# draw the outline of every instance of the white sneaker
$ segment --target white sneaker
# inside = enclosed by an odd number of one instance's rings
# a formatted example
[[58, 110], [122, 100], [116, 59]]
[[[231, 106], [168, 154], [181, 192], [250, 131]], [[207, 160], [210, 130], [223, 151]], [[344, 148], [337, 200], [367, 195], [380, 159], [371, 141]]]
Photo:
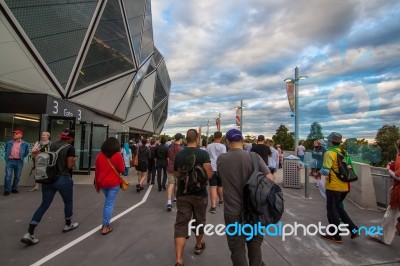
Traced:
[[73, 230], [77, 228], [79, 225], [78, 223], [72, 223], [69, 225], [65, 225], [63, 229], [64, 234], [65, 233]]
[[21, 242], [22, 242], [28, 245], [34, 245], [38, 243], [39, 241], [39, 239], [29, 233], [27, 233], [21, 238]]

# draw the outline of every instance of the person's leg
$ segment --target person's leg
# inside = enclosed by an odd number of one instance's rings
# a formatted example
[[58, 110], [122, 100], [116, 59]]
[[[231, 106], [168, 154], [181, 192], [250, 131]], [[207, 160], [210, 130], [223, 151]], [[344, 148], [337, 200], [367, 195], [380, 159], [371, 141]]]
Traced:
[[183, 252], [186, 242], [186, 237], [176, 237], [174, 240], [175, 244], [176, 262], [182, 265], [183, 265]]
[[73, 214], [73, 182], [71, 178], [67, 176], [60, 176], [56, 182], [55, 182], [53, 187], [55, 187], [59, 192], [63, 200], [64, 204], [64, 213], [65, 217], [66, 225], [71, 225], [71, 221]]
[[258, 266], [265, 265], [265, 264], [262, 260], [262, 256], [261, 247], [263, 240], [263, 236], [257, 235], [258, 236], [254, 236], [252, 240], [248, 242], [246, 242], [248, 251], [249, 266]]
[[346, 197], [348, 193], [349, 192], [339, 192], [340, 194], [340, 202], [338, 208], [339, 215], [342, 222], [349, 225], [349, 230], [351, 231], [355, 229], [356, 230], [358, 230], [358, 227], [357, 227], [349, 216], [344, 208], [344, 204], [343, 202]]
[[17, 192], [18, 190], [18, 183], [19, 183], [22, 170], [23, 166], [23, 160], [15, 160], [14, 167], [14, 177], [11, 188], [11, 191]]
[[[334, 191], [330, 190], [326, 190], [326, 196], [327, 204], [326, 202], [327, 216], [329, 224], [333, 224], [337, 226], [338, 227], [339, 226], [341, 221], [339, 211], [338, 212], [340, 201], [340, 196], [339, 192]], [[334, 239], [338, 240], [341, 240], [341, 235], [340, 237], [338, 232]], [[330, 231], [331, 234], [333, 234], [333, 227]]]
[[175, 186], [176, 181], [174, 175], [171, 173], [167, 173], [168, 179], [167, 197], [167, 207], [172, 204], [172, 198], [174, 194]]
[[[103, 188], [102, 191], [105, 196], [105, 200], [103, 210], [103, 227], [108, 227], [109, 227], [111, 218], [112, 218], [113, 209], [116, 197], [120, 189], [119, 185], [114, 187], [112, 188], [106, 188], [108, 189]], [[107, 228], [106, 231], [110, 230]], [[103, 232], [104, 234], [104, 229]]]
[[[235, 235], [230, 235], [227, 233], [226, 235], [229, 249], [231, 253], [231, 258], [233, 266], [248, 266], [248, 262], [246, 256], [246, 243], [245, 238], [243, 235], [239, 236], [237, 234]], [[241, 222], [240, 217], [226, 214], [224, 214], [225, 225], [227, 226], [236, 222], [242, 223]]]
[[[53, 188], [51, 184], [43, 184], [42, 187], [42, 200], [41, 204], [35, 212], [30, 222], [30, 225], [34, 225], [35, 226], [39, 224], [43, 216], [51, 204], [53, 200], [57, 190]], [[35, 233], [33, 232], [33, 230], [31, 234]]]
[[147, 177], [147, 171], [143, 171], [145, 172], [141, 172], [141, 179], [139, 183], [141, 188], [143, 187], [143, 184]]
[[217, 186], [213, 186], [215, 185], [211, 186], [210, 187], [210, 194], [211, 208], [216, 208], [216, 204], [217, 192]]
[[4, 186], [4, 190], [5, 194], [7, 192], [9, 193], [11, 189], [11, 181], [13, 170], [13, 160], [9, 160], [6, 162], [5, 173]]
[[217, 193], [219, 200], [220, 205], [223, 201], [223, 187], [221, 186], [217, 186]]
[[399, 212], [398, 208], [394, 209], [392, 209], [389, 205], [385, 213], [382, 221], [381, 226], [383, 228], [382, 235], [378, 235], [373, 236], [382, 242], [390, 246], [394, 239], [396, 230], [396, 219], [400, 214], [400, 210]]
[[156, 170], [156, 168], [154, 162], [153, 163], [153, 164], [151, 172], [151, 184], [155, 184]]
[[165, 190], [166, 190], [167, 173], [166, 169], [167, 167], [166, 165], [162, 167], [163, 178], [162, 179], [162, 189]]
[[161, 171], [162, 167], [158, 165], [156, 168], [157, 174], [157, 179], [158, 191], [161, 191], [162, 189], [161, 176], [162, 172]]

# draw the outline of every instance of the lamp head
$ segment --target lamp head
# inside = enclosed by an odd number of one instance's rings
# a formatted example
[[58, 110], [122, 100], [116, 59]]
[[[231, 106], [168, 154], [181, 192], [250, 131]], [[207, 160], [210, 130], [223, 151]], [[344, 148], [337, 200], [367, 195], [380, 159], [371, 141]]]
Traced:
[[288, 83], [292, 83], [295, 81], [291, 78], [287, 78], [283, 81], [285, 82]]

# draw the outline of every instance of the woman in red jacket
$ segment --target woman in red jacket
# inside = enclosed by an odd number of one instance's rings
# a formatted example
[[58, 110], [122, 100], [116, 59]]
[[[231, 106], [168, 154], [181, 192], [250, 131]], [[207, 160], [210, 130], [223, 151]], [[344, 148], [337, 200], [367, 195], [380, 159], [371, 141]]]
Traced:
[[103, 223], [102, 234], [105, 235], [111, 232], [110, 222], [112, 215], [114, 204], [117, 194], [120, 189], [121, 179], [120, 174], [125, 171], [125, 167], [124, 162], [122, 156], [120, 152], [120, 144], [118, 140], [114, 137], [110, 137], [102, 144], [101, 151], [96, 159], [95, 180], [96, 188], [99, 193], [100, 189], [104, 194], [106, 198], [103, 209]]

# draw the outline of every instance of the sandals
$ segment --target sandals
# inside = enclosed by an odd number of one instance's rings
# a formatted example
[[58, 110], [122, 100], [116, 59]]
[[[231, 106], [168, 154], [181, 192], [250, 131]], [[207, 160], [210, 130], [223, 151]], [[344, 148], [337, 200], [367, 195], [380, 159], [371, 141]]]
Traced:
[[111, 233], [113, 229], [112, 228], [108, 226], [109, 227], [105, 226], [102, 228], [102, 235], [106, 235], [110, 233], [110, 231]]
[[205, 242], [203, 241], [201, 241], [201, 247], [198, 247], [196, 244], [194, 251], [194, 252], [196, 255], [200, 255], [206, 247]]

